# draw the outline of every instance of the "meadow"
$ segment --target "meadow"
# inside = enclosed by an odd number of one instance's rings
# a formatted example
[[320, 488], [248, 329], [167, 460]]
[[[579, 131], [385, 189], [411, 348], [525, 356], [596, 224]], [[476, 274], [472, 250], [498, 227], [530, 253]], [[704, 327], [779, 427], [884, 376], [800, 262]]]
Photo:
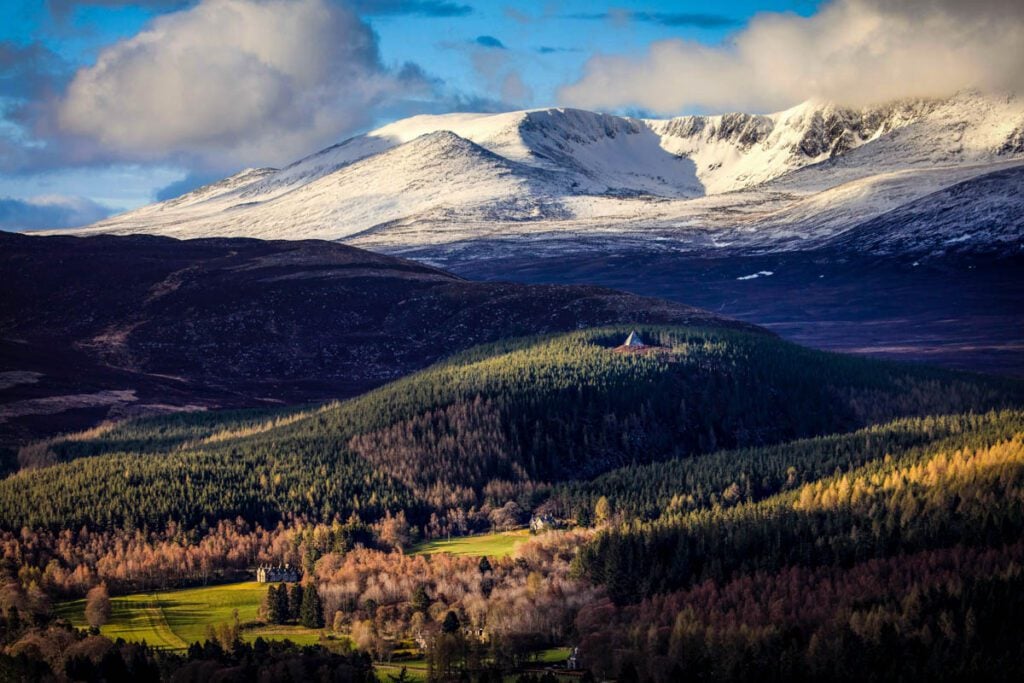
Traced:
[[458, 556], [495, 557], [504, 557], [512, 555], [515, 550], [516, 546], [529, 538], [528, 530], [523, 529], [512, 531], [431, 540], [420, 544], [411, 549], [410, 554], [419, 554], [428, 555], [446, 553]]
[[[152, 646], [172, 650], [184, 650], [192, 643], [206, 640], [207, 628], [215, 625], [232, 623], [236, 609], [242, 630], [242, 638], [250, 642], [259, 637], [269, 640], [290, 640], [298, 644], [314, 644], [320, 641], [320, 632], [299, 626], [265, 625], [259, 621], [258, 612], [268, 586], [255, 582], [244, 582], [197, 588], [133, 594], [111, 597], [112, 611], [110, 621], [100, 628], [102, 634], [112, 639], [122, 638], [128, 641], [145, 641]], [[55, 614], [80, 628], [87, 628], [84, 613], [85, 600], [78, 600], [58, 604]]]

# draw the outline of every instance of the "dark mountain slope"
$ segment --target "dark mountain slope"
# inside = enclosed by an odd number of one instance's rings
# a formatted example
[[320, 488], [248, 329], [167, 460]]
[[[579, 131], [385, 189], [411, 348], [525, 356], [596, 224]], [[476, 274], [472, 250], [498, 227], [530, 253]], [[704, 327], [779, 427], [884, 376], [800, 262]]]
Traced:
[[691, 323], [742, 326], [693, 308], [595, 287], [476, 283], [415, 263], [328, 242], [268, 242], [245, 239], [178, 240], [154, 237], [37, 237], [0, 233], [0, 270], [5, 289], [0, 301], [0, 446], [94, 424], [106, 418], [189, 407], [239, 407], [304, 402], [351, 396], [420, 368], [460, 349], [510, 336], [568, 330], [611, 323]]

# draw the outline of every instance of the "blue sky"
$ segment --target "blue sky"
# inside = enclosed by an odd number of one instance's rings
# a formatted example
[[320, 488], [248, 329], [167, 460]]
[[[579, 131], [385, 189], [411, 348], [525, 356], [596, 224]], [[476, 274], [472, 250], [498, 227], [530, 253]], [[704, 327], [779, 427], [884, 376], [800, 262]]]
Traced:
[[[1020, 28], [1018, 4], [997, 0], [977, 0], [967, 13], [956, 0], [734, 0], [730, 2], [630, 0], [602, 3], [582, 0], [187, 0], [4, 0], [0, 5], [0, 229], [44, 227], [57, 220], [70, 224], [172, 195], [247, 166], [279, 165], [395, 118], [420, 113], [575, 105], [619, 113], [668, 115], [728, 109], [775, 110], [815, 94], [851, 93], [851, 100], [912, 91], [911, 79], [935, 89], [959, 87], [981, 78], [991, 62], [1009, 62], [1003, 71], [1019, 73], [1016, 49]], [[966, 68], [952, 76], [929, 66], [915, 40], [925, 14], [932, 31], [920, 45], [949, 44]], [[849, 60], [863, 57], [866, 69], [850, 78]]]
[[486, 91], [487, 85], [474, 70], [464, 51], [452, 48], [461, 43], [470, 43], [482, 36], [497, 39], [511, 55], [533, 93], [531, 106], [557, 105], [556, 88], [578, 78], [584, 62], [595, 53], [640, 54], [654, 41], [670, 38], [684, 38], [712, 44], [720, 43], [758, 12], [783, 11], [811, 14], [818, 3], [807, 0], [739, 0], [732, 2], [622, 1], [604, 5], [586, 0], [561, 2], [474, 2], [472, 12], [459, 18], [437, 18], [430, 20], [405, 16], [379, 16], [370, 21], [381, 37], [381, 47], [385, 58], [395, 62], [412, 61], [426, 66], [466, 92]]

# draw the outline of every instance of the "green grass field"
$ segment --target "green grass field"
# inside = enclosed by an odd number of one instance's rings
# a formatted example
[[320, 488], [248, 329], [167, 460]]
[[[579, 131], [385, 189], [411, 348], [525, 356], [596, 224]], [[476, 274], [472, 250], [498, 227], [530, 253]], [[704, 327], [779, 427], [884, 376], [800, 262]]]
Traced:
[[431, 554], [446, 553], [463, 556], [477, 556], [504, 557], [513, 554], [516, 546], [529, 538], [529, 530], [523, 529], [516, 531], [477, 535], [427, 541], [416, 546], [411, 550], [411, 554]]
[[412, 681], [426, 681], [427, 677], [427, 665], [425, 659], [420, 658], [408, 660], [396, 661], [388, 663], [381, 662], [373, 664], [379, 678], [383, 681], [389, 681], [389, 676], [399, 677], [402, 667], [406, 668], [407, 678]]
[[571, 654], [571, 648], [567, 647], [558, 647], [538, 651], [533, 654], [533, 661], [543, 664], [564, 664]]
[[[255, 582], [232, 584], [112, 597], [112, 620], [101, 628], [101, 633], [111, 638], [121, 637], [129, 641], [145, 641], [153, 646], [177, 650], [183, 649], [193, 642], [206, 640], [207, 626], [232, 622], [234, 609], [238, 610], [239, 621], [243, 626], [243, 638], [250, 641], [260, 636], [266, 639], [288, 639], [301, 644], [311, 644], [319, 641], [319, 631], [294, 626], [264, 625], [245, 626], [257, 621], [259, 607], [267, 591], [267, 585]], [[56, 609], [58, 617], [65, 618], [77, 627], [85, 628], [84, 599], [59, 604]]]

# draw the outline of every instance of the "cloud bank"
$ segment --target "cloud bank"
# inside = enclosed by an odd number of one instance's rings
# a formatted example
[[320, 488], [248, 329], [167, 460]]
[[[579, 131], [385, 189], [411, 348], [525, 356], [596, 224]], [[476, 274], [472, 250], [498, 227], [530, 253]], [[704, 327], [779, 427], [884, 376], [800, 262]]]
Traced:
[[967, 88], [1024, 92], [1024, 3], [1013, 0], [834, 0], [809, 17], [777, 12], [758, 15], [722, 47], [677, 39], [653, 43], [644, 56], [597, 55], [587, 62], [582, 79], [561, 89], [558, 97], [565, 104], [587, 108], [641, 107], [667, 115], [689, 109], [770, 111], [785, 108], [814, 96], [854, 106], [907, 97], [942, 96]]
[[329, 0], [204, 0], [192, 8], [156, 18], [142, 33], [102, 50], [94, 66], [78, 71], [59, 104], [57, 119], [62, 132], [85, 138], [127, 159], [141, 160], [175, 158], [221, 168], [252, 164], [283, 164], [370, 124], [378, 107], [393, 107], [404, 98], [426, 94], [433, 86], [417, 68], [391, 70], [382, 64], [375, 34], [351, 9]]
[[26, 200], [0, 197], [0, 230], [25, 230], [76, 227], [89, 224], [105, 218], [113, 213], [112, 209], [85, 198], [54, 195], [37, 197]]
[[465, 4], [443, 0], [353, 0], [354, 7], [360, 14], [373, 15], [418, 15], [432, 17], [459, 17], [468, 15], [473, 12], [473, 8]]

